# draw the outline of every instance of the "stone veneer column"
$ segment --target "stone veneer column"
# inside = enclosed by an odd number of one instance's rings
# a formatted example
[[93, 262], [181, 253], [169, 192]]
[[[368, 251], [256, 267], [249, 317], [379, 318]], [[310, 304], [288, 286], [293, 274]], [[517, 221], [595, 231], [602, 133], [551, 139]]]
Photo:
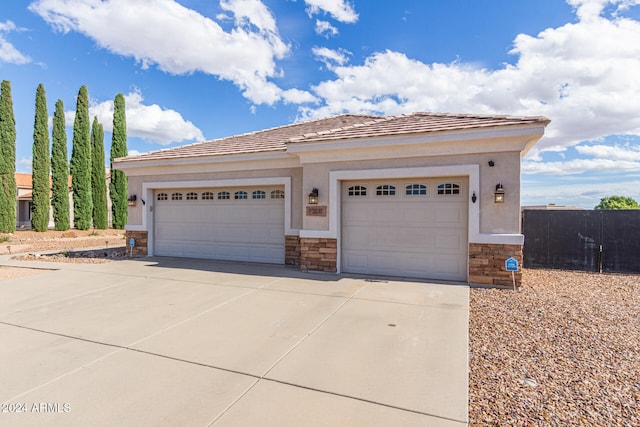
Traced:
[[285, 236], [285, 265], [296, 266], [300, 266], [300, 238], [297, 236]]
[[300, 238], [300, 268], [304, 271], [312, 271], [337, 272], [337, 240], [329, 238]]
[[[126, 246], [127, 254], [132, 253], [133, 256], [148, 256], [148, 231], [134, 231], [128, 230], [125, 232], [126, 240]], [[133, 250], [132, 252], [129, 244], [131, 237], [135, 240]]]
[[[523, 246], [511, 244], [491, 244], [469, 243], [469, 283], [498, 286], [513, 286], [512, 273], [506, 271], [505, 264], [506, 259], [512, 257], [518, 260], [520, 266], [522, 266], [523, 252]], [[515, 280], [517, 288], [521, 286], [522, 278], [522, 271], [515, 272]]]

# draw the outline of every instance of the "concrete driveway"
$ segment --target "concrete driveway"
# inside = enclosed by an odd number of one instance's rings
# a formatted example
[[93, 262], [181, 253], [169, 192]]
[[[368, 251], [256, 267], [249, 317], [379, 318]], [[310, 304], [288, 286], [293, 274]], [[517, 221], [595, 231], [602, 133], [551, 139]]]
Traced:
[[[357, 277], [304, 273], [280, 266], [164, 258], [149, 258], [100, 264], [28, 264], [59, 269], [28, 277], [0, 282], [0, 425], [140, 426], [463, 426], [468, 421], [468, 287], [460, 285], [378, 280]], [[2, 264], [27, 265], [3, 260]]]

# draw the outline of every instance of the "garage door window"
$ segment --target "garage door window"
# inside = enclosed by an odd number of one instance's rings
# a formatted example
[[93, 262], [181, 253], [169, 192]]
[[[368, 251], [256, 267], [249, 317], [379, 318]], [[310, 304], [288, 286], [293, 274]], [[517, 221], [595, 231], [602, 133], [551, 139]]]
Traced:
[[366, 187], [362, 186], [353, 186], [348, 188], [348, 195], [351, 196], [366, 196], [367, 192], [367, 191]]
[[214, 198], [214, 193], [210, 192], [203, 192], [202, 195], [202, 200], [213, 200]]
[[451, 183], [445, 183], [443, 184], [439, 184], [438, 187], [437, 194], [440, 195], [456, 195], [460, 193], [460, 188], [459, 184]]
[[183, 197], [182, 193], [173, 193], [171, 197], [171, 200], [175, 200], [174, 201], [178, 200], [182, 200], [183, 198]]
[[380, 196], [389, 195], [395, 195], [396, 193], [396, 187], [393, 185], [381, 185], [377, 187], [376, 191], [376, 195]]
[[258, 191], [253, 191], [252, 195], [252, 199], [264, 199], [266, 198], [266, 194], [265, 191], [257, 190]]
[[426, 195], [427, 193], [427, 189], [426, 185], [420, 184], [411, 184], [406, 186], [406, 195]]
[[157, 200], [162, 201], [168, 200], [168, 196], [167, 193], [158, 193], [157, 196]]
[[221, 200], [226, 200], [230, 199], [230, 193], [225, 191], [223, 191], [218, 193], [218, 199]]
[[272, 190], [270, 194], [271, 199], [283, 199], [285, 198], [285, 194], [283, 190]]
[[248, 198], [248, 195], [246, 191], [237, 191], [239, 192], [235, 192], [234, 198], [237, 200], [243, 200]]
[[186, 194], [186, 200], [197, 200], [198, 198], [198, 194], [194, 192], [190, 192]]

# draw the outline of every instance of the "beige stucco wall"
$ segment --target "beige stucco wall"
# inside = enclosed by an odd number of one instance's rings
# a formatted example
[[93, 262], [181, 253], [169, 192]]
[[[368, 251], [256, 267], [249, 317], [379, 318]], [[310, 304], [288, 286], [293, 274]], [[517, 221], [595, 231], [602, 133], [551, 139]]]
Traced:
[[[499, 153], [454, 155], [376, 160], [321, 163], [309, 163], [304, 165], [303, 174], [303, 184], [301, 189], [304, 205], [307, 206], [307, 194], [315, 187], [319, 189], [319, 205], [329, 205], [329, 171], [423, 167], [465, 165], [479, 165], [480, 173], [480, 185], [477, 203], [480, 203], [480, 233], [520, 233], [519, 213], [520, 207], [520, 152], [504, 152]], [[310, 217], [304, 216], [303, 223], [304, 229], [323, 230], [329, 230], [329, 217]], [[505, 204], [494, 204], [495, 185], [501, 182], [505, 190]], [[492, 159], [495, 165], [491, 167], [487, 164]], [[472, 194], [472, 188], [468, 195]]]
[[[329, 217], [305, 216], [305, 209], [308, 204], [308, 195], [314, 187], [319, 189], [319, 206], [329, 206], [330, 202], [329, 192], [330, 184], [329, 172], [334, 171], [465, 165], [479, 165], [479, 187], [477, 196], [480, 209], [480, 233], [520, 233], [519, 213], [520, 209], [520, 152], [501, 152], [495, 153], [448, 155], [387, 159], [383, 160], [337, 161], [322, 163], [307, 163], [300, 167], [292, 168], [256, 169], [244, 170], [237, 164], [238, 170], [232, 170], [201, 172], [187, 172], [188, 168], [177, 169], [172, 173], [163, 173], [159, 170], [154, 170], [155, 174], [128, 176], [129, 194], [136, 194], [139, 200], [146, 197], [142, 192], [144, 182], [164, 182], [279, 177], [290, 177], [292, 184], [291, 213], [292, 211], [292, 229], [329, 230]], [[129, 217], [128, 224], [132, 226], [142, 225], [142, 209], [151, 209], [152, 201], [144, 205], [139, 201], [135, 207], [129, 207]], [[505, 190], [505, 204], [494, 204], [495, 185], [501, 182]], [[495, 163], [492, 168], [488, 163], [491, 159]]]

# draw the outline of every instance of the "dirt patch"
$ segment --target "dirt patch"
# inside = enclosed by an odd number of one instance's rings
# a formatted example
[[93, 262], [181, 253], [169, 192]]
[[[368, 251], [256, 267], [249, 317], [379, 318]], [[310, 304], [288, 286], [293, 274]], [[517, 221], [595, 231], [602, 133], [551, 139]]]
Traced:
[[49, 230], [45, 232], [37, 232], [29, 230], [20, 230], [10, 234], [0, 234], [0, 255], [26, 253], [35, 253], [49, 251], [73, 251], [81, 248], [96, 247], [104, 247], [105, 249], [124, 246], [125, 242], [125, 234], [124, 230], [117, 230], [110, 229], [106, 230], [77, 230], [59, 231]]
[[469, 391], [470, 426], [606, 426], [640, 426], [640, 339], [640, 275], [598, 274], [564, 271], [524, 270], [522, 290], [471, 289], [470, 297], [469, 354], [470, 358]]

